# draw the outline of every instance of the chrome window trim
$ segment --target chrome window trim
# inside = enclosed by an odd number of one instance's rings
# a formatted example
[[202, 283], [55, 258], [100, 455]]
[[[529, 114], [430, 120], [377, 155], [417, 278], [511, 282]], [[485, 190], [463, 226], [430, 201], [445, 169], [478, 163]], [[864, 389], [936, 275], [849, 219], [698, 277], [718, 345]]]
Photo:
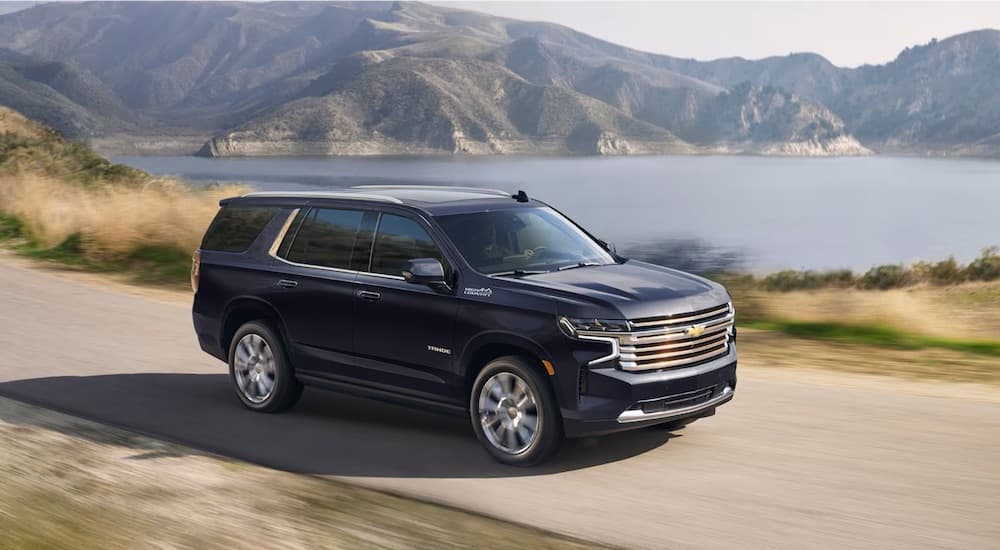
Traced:
[[[308, 264], [291, 261], [278, 255], [278, 251], [286, 235], [290, 229], [295, 219], [301, 211], [301, 207], [293, 210], [285, 221], [269, 250], [268, 255], [274, 259], [288, 265], [299, 267], [328, 271], [346, 274], [365, 275], [394, 280], [406, 281], [404, 277], [396, 275], [377, 273], [370, 271], [372, 262], [375, 243], [383, 212], [377, 210], [378, 217], [373, 232], [373, 237], [371, 247], [369, 251], [369, 270], [365, 271]], [[428, 235], [440, 250], [440, 246], [429, 233]]]
[[349, 269], [329, 267], [310, 264], [303, 264], [287, 260], [278, 256], [273, 256], [273, 258], [286, 264], [294, 266], [335, 272], [347, 274], [367, 275], [384, 278], [400, 280], [405, 280], [405, 278], [401, 276], [390, 275]]
[[356, 274], [361, 272], [353, 270], [308, 264], [304, 264], [291, 261], [276, 256], [275, 259], [289, 265], [300, 267], [330, 271], [349, 274], [353, 273]]
[[[268, 255], [274, 259], [288, 265], [299, 267], [328, 271], [347, 274], [358, 274], [363, 272], [356, 270], [302, 263], [291, 261], [278, 255], [278, 251], [286, 235], [302, 208], [293, 209], [284, 223], [281, 230], [276, 237], [269, 250]], [[404, 278], [398, 277], [402, 280]]]
[[382, 219], [385, 213], [381, 210], [376, 213], [378, 214], [372, 232], [372, 237], [370, 245], [368, 262], [366, 272], [373, 273], [372, 269], [373, 267], [375, 247], [378, 237]]
[[270, 248], [268, 253], [271, 257], [279, 259], [278, 255], [278, 251], [286, 235], [295, 219], [298, 215], [301, 209], [302, 208], [294, 208], [291, 212], [283, 224], [276, 238]]
[[367, 271], [355, 271], [360, 275], [364, 275], [377, 277], [398, 280], [405, 281], [405, 277], [387, 274], [376, 273]]

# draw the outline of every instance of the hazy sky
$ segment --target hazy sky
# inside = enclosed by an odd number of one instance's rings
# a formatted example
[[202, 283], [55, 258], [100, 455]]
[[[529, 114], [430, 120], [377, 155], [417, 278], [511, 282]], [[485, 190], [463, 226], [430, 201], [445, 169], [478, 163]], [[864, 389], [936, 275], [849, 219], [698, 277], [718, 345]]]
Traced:
[[556, 22], [610, 41], [646, 51], [700, 59], [736, 56], [755, 58], [807, 51], [821, 54], [837, 65], [848, 66], [891, 61], [903, 48], [967, 31], [985, 28], [1000, 28], [1000, 2], [794, 2], [531, 2], [462, 1], [433, 3], [521, 19]]
[[[985, 28], [1000, 28], [1000, 1], [990, 2], [759, 2], [595, 2], [561, 1], [538, 2], [518, 1], [435, 1], [430, 3], [480, 11], [520, 19], [556, 22], [610, 41], [646, 51], [702, 59], [736, 56], [755, 58], [807, 51], [821, 54], [837, 65], [848, 66], [891, 61], [904, 48], [967, 31]], [[4, 2], [0, 0], [0, 12], [23, 8], [36, 2]]]

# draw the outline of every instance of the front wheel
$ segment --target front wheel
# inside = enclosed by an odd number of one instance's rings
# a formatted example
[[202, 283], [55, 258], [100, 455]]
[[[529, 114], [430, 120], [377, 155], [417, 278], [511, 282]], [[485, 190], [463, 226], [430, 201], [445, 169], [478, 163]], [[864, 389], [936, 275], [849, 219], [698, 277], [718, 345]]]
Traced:
[[474, 430], [481, 443], [494, 458], [503, 463], [518, 466], [530, 466], [540, 463], [556, 452], [562, 440], [562, 430], [559, 411], [547, 382], [527, 360], [520, 357], [510, 356], [496, 359], [488, 364], [479, 374], [473, 386], [470, 402], [470, 412]]
[[259, 321], [253, 321], [245, 324], [237, 330], [230, 345], [229, 358], [230, 373], [237, 395], [246, 407], [256, 411], [270, 413], [282, 411], [292, 406], [298, 401], [303, 389], [287, 359], [282, 341], [275, 331], [268, 325]]

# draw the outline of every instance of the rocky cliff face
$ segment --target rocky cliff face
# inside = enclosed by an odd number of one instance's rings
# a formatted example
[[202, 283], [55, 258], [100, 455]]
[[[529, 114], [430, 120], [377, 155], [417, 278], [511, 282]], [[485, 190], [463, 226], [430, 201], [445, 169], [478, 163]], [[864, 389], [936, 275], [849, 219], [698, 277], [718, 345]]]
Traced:
[[757, 86], [746, 83], [701, 102], [696, 115], [679, 133], [682, 138], [708, 146], [716, 145], [717, 150], [772, 155], [821, 156], [871, 154], [869, 150], [848, 133], [842, 120], [823, 105], [778, 88]]
[[369, 60], [362, 69], [312, 96], [300, 98], [211, 140], [201, 153], [213, 156], [275, 154], [322, 154], [339, 155], [405, 153], [492, 154], [545, 153], [619, 154], [632, 151], [629, 138], [641, 144], [633, 150], [656, 152], [686, 152], [689, 146], [665, 129], [632, 118], [606, 104], [562, 87], [532, 84], [503, 67], [485, 61], [470, 59], [402, 58], [387, 57], [382, 60]]
[[937, 154], [997, 154], [1000, 150], [1000, 79], [1000, 32], [980, 31], [909, 49], [890, 64], [842, 70], [816, 54], [798, 54], [753, 61], [737, 58], [704, 62], [638, 52], [554, 24], [523, 22], [417, 3], [334, 3], [322, 2], [234, 3], [48, 3], [0, 17], [0, 86], [0, 104], [16, 107], [73, 136], [122, 139], [132, 134], [145, 143], [200, 135], [210, 138], [200, 153], [212, 156], [278, 154], [506, 154], [531, 153], [616, 154], [715, 152], [811, 155], [867, 154], [869, 149]]

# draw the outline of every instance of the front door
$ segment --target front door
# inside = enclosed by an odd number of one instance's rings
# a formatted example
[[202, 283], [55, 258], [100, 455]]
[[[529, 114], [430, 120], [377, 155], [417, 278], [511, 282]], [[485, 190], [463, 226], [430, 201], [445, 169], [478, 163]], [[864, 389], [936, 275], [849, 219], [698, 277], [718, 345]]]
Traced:
[[447, 262], [422, 221], [408, 216], [385, 212], [378, 221], [369, 268], [357, 275], [354, 342], [358, 373], [372, 384], [415, 396], [445, 401], [454, 404], [464, 403], [461, 381], [457, 379], [455, 362], [458, 350], [452, 349], [458, 301], [450, 290], [406, 282], [401, 275], [403, 265], [407, 260], [419, 258], [436, 258], [444, 264], [448, 273]]

